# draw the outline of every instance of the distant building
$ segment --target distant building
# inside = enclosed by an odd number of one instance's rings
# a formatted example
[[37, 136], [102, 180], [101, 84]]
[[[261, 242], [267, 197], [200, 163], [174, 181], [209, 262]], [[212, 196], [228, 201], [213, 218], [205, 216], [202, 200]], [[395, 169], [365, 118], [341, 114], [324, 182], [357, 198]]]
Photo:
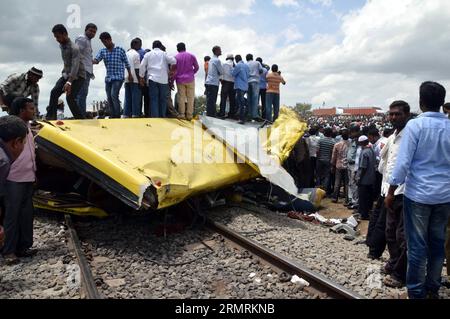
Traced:
[[321, 109], [317, 109], [313, 111], [313, 115], [316, 116], [331, 116], [335, 115], [350, 116], [373, 116], [381, 114], [385, 113], [384, 112], [381, 108], [375, 107], [368, 107], [346, 108], [338, 108], [334, 107], [336, 108]]
[[316, 116], [331, 116], [339, 114], [337, 108], [328, 108], [326, 109], [317, 109], [313, 111], [313, 115]]

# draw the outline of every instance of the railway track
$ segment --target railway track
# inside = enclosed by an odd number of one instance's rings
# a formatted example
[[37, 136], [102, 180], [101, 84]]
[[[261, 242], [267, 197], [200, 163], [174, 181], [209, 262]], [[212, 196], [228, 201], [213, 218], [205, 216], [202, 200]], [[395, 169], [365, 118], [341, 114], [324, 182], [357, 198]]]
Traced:
[[[321, 275], [315, 273], [304, 266], [292, 260], [265, 247], [257, 242], [247, 238], [223, 225], [208, 219], [207, 224], [207, 228], [213, 232], [218, 234], [231, 243], [256, 257], [259, 261], [268, 265], [272, 268], [292, 276], [296, 275], [304, 279], [311, 284], [303, 290], [309, 294], [319, 296], [319, 298], [344, 299], [365, 299]], [[89, 263], [84, 252], [76, 230], [73, 225], [71, 217], [66, 214], [65, 219], [70, 236], [71, 245], [78, 262], [80, 268], [83, 297], [87, 299], [104, 299], [103, 295], [99, 292]]]
[[71, 247], [76, 257], [78, 264], [80, 268], [81, 282], [81, 287], [84, 293], [84, 298], [91, 300], [98, 300], [102, 298], [97, 288], [91, 269], [83, 251], [81, 245], [78, 235], [75, 229], [70, 215], [65, 215], [65, 222], [68, 229]]
[[324, 294], [328, 297], [335, 299], [366, 299], [363, 297], [354, 293], [321, 275], [314, 272], [302, 265], [262, 245], [255, 241], [245, 237], [225, 226], [209, 219], [207, 222], [207, 226], [212, 230], [218, 233], [227, 239], [245, 249], [267, 263], [291, 275], [297, 275], [310, 283], [311, 285], [310, 289], [312, 293]]

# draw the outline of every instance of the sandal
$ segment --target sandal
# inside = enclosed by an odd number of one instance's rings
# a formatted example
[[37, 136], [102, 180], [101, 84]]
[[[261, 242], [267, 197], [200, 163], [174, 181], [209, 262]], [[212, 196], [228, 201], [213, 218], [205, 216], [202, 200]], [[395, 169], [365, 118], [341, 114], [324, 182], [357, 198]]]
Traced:
[[395, 278], [391, 275], [389, 276], [387, 276], [383, 281], [384, 285], [391, 288], [401, 288], [405, 287], [405, 284]]
[[20, 259], [14, 254], [12, 254], [4, 256], [5, 264], [9, 266], [11, 266], [16, 265], [20, 263]]

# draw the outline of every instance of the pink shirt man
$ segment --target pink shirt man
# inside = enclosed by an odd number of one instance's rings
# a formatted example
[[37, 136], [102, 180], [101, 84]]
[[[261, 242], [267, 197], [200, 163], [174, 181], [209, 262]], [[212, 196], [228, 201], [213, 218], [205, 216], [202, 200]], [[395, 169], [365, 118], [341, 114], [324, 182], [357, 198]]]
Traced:
[[35, 145], [33, 135], [29, 127], [29, 133], [27, 134], [26, 141], [23, 152], [21, 154], [13, 164], [11, 165], [10, 172], [7, 179], [8, 181], [20, 183], [31, 183], [36, 181], [36, 164]]
[[195, 79], [195, 74], [198, 72], [199, 68], [198, 62], [195, 56], [185, 51], [177, 54], [175, 57], [177, 61], [177, 70], [175, 79], [176, 79], [177, 84], [187, 84], [193, 82]]

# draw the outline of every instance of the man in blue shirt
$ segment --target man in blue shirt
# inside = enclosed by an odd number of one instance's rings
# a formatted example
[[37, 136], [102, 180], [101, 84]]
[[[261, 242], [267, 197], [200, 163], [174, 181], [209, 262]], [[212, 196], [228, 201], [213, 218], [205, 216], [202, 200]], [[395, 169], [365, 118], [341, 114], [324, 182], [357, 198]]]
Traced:
[[121, 109], [119, 97], [120, 90], [124, 82], [125, 76], [125, 67], [128, 71], [128, 78], [131, 83], [134, 82], [131, 69], [125, 50], [123, 48], [115, 46], [109, 33], [105, 32], [100, 35], [100, 39], [105, 48], [101, 49], [94, 60], [92, 64], [99, 64], [103, 59], [107, 70], [106, 81], [106, 90], [110, 112], [110, 118], [120, 118], [121, 113]]
[[224, 74], [222, 64], [219, 58], [222, 54], [221, 48], [219, 46], [215, 46], [212, 50], [214, 57], [210, 60], [209, 65], [207, 77], [205, 84], [206, 86], [207, 110], [207, 116], [212, 117], [216, 117], [217, 113], [217, 100], [219, 88], [220, 81], [220, 77]]
[[237, 64], [233, 70], [232, 74], [235, 79], [234, 89], [236, 90], [236, 99], [237, 109], [239, 110], [240, 118], [239, 124], [245, 124], [245, 119], [247, 111], [245, 107], [245, 103], [244, 96], [248, 90], [249, 84], [248, 86], [248, 82], [250, 71], [248, 65], [243, 62], [241, 56], [237, 55], [235, 58]]
[[253, 55], [249, 53], [246, 57], [248, 67], [250, 71], [249, 82], [248, 95], [247, 93], [249, 108], [249, 115], [251, 119], [255, 121], [260, 119], [259, 112], [258, 104], [259, 98], [259, 94], [260, 86], [259, 88], [260, 76], [263, 74], [264, 70], [260, 62], [253, 60]]
[[266, 113], [266, 100], [267, 84], [267, 80], [266, 78], [270, 68], [269, 66], [263, 64], [263, 59], [259, 57], [255, 60], [258, 62], [263, 66], [263, 72], [260, 76], [259, 88], [260, 88], [259, 92], [259, 96], [261, 103], [261, 111], [262, 117], [265, 117]]
[[406, 127], [397, 160], [396, 166], [389, 182], [391, 186], [385, 202], [386, 206], [389, 210], [393, 209], [394, 196], [397, 186], [405, 183], [405, 198], [404, 207], [405, 227], [408, 251], [408, 263], [407, 280], [408, 294], [411, 299], [438, 298], [441, 285], [441, 278], [445, 253], [444, 247], [446, 238], [446, 229], [450, 212], [450, 121], [440, 110], [445, 101], [446, 91], [442, 85], [434, 82], [424, 82], [420, 89], [420, 107], [424, 113], [416, 119], [410, 121]]

